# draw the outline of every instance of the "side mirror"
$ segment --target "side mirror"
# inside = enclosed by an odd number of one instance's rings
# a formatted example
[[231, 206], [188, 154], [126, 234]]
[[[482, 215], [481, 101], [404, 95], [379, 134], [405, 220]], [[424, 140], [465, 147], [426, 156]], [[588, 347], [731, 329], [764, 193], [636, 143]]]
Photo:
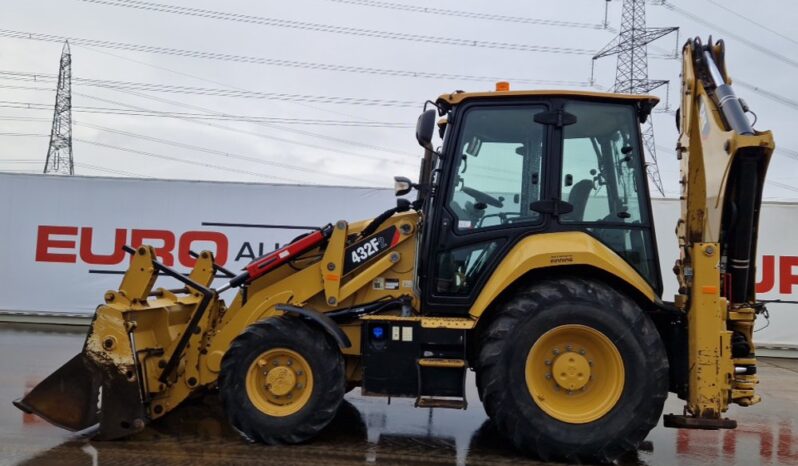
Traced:
[[416, 138], [419, 144], [428, 151], [433, 151], [432, 139], [436, 124], [436, 117], [437, 113], [435, 109], [431, 109], [422, 113], [417, 120], [416, 133]]
[[397, 176], [393, 178], [395, 183], [394, 185], [395, 195], [398, 196], [402, 196], [409, 193], [413, 188], [418, 186], [409, 179], [405, 177]]

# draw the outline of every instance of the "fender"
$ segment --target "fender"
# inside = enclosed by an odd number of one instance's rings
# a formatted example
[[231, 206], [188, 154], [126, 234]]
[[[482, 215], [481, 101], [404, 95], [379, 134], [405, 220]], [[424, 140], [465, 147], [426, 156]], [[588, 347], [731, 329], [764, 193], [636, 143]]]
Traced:
[[492, 302], [507, 288], [528, 272], [536, 269], [563, 266], [586, 265], [600, 269], [617, 277], [632, 286], [653, 303], [659, 300], [656, 292], [632, 266], [601, 242], [584, 232], [559, 232], [528, 236], [517, 243], [504, 257], [480, 293], [469, 313], [473, 318], [479, 318]]
[[351, 343], [348, 337], [338, 325], [328, 316], [320, 312], [311, 309], [281, 304], [276, 306], [275, 309], [289, 314], [296, 314], [309, 319], [320, 325], [322, 329], [332, 337], [341, 349], [347, 348], [351, 347]]

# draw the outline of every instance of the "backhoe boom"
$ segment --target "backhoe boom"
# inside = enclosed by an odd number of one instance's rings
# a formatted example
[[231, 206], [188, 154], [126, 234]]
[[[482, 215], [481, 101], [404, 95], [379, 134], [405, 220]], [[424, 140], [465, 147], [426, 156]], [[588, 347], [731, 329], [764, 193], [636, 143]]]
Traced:
[[682, 212], [676, 229], [681, 252], [675, 268], [680, 288], [676, 298], [676, 306], [687, 316], [689, 371], [685, 415], [666, 415], [665, 424], [678, 427], [715, 428], [736, 427], [736, 422], [720, 418], [730, 402], [745, 406], [761, 401], [754, 389], [757, 382], [755, 353], [752, 335], [754, 320], [762, 308], [756, 301], [754, 286], [758, 220], [765, 174], [774, 145], [771, 133], [755, 131], [746, 116], [747, 106], [734, 94], [725, 66], [723, 41], [703, 45], [697, 38], [686, 43], [683, 50], [682, 101], [677, 118], [680, 136], [677, 146], [677, 157], [681, 160]]

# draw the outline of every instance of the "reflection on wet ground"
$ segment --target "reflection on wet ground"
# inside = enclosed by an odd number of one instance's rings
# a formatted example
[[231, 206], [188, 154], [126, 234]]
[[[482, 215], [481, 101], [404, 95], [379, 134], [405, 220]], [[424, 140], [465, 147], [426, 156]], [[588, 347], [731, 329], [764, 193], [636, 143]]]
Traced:
[[[412, 400], [361, 397], [358, 388], [348, 395], [337, 417], [319, 437], [309, 444], [298, 446], [267, 446], [245, 443], [227, 424], [215, 394], [209, 393], [190, 401], [133, 437], [119, 441], [103, 442], [92, 441], [51, 426], [35, 417], [22, 414], [10, 402], [80, 350], [85, 329], [70, 332], [42, 327], [23, 327], [0, 324], [0, 452], [0, 464], [49, 465], [92, 465], [285, 464], [328, 464], [343, 465], [369, 463], [385, 464], [402, 463], [425, 465], [458, 464], [543, 464], [518, 455], [493, 429], [487, 420], [474, 388], [469, 393], [469, 406], [466, 411], [412, 408]], [[643, 448], [618, 462], [624, 465], [705, 465], [798, 464], [798, 426], [792, 419], [798, 411], [798, 360], [772, 359], [762, 363], [760, 389], [766, 402], [753, 408], [732, 410], [730, 416], [738, 420], [740, 427], [733, 431], [694, 431], [654, 428]], [[682, 408], [678, 399], [668, 399], [665, 412], [677, 412]]]

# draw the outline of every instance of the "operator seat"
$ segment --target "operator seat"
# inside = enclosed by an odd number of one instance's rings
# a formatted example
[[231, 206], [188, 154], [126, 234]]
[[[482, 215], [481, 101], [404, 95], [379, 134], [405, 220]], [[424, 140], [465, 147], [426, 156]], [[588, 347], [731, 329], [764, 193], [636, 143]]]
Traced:
[[594, 186], [593, 181], [588, 179], [583, 179], [575, 184], [571, 189], [568, 196], [568, 202], [573, 206], [573, 210], [569, 213], [562, 216], [567, 220], [574, 222], [582, 222], [589, 196]]

